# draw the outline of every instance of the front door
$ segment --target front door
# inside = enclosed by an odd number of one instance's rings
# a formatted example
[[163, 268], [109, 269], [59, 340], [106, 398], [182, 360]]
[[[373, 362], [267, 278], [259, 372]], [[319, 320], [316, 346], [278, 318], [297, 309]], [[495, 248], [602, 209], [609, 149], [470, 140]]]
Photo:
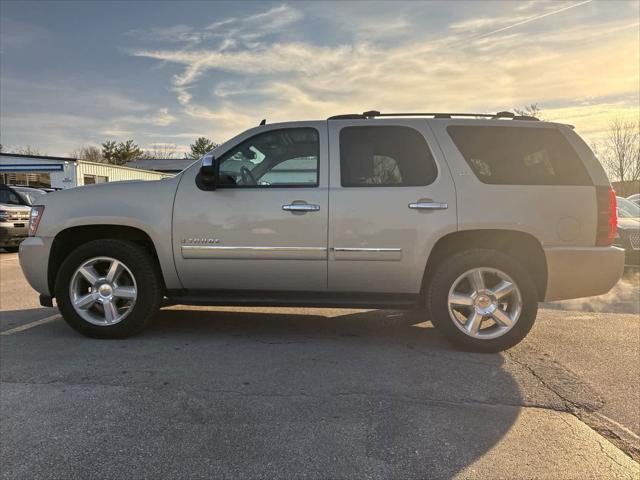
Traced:
[[330, 191], [328, 283], [330, 291], [348, 292], [415, 294], [419, 292], [426, 263], [431, 250], [438, 239], [456, 230], [456, 196], [452, 178], [427, 122], [422, 119], [412, 119], [388, 121], [367, 119], [357, 121], [329, 120], [330, 152]]
[[326, 122], [303, 122], [294, 128], [260, 128], [220, 155], [220, 184], [215, 191], [202, 191], [196, 184], [197, 165], [183, 174], [175, 199], [173, 227], [174, 256], [179, 276], [185, 289], [198, 290], [325, 291], [327, 286], [328, 160]]

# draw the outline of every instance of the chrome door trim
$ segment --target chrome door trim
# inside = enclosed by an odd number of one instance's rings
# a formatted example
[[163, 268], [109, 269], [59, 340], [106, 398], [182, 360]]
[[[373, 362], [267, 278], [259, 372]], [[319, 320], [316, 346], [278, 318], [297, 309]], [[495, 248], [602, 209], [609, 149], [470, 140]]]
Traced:
[[320, 205], [314, 204], [304, 204], [300, 203], [298, 204], [286, 204], [282, 206], [282, 210], [288, 211], [299, 212], [314, 212], [320, 210]]
[[208, 245], [182, 245], [181, 250], [183, 259], [250, 259], [254, 260], [258, 259], [271, 260], [326, 260], [327, 250], [325, 247], [307, 247], [285, 246], [230, 246]]
[[408, 208], [412, 209], [425, 210], [443, 210], [448, 208], [448, 203], [432, 202], [413, 202], [408, 205]]
[[402, 257], [402, 249], [397, 247], [332, 247], [333, 257], [335, 261], [346, 260], [386, 261], [400, 261]]
[[338, 252], [401, 252], [402, 250], [401, 248], [397, 248], [393, 247], [392, 248], [384, 247], [333, 247], [332, 250]]

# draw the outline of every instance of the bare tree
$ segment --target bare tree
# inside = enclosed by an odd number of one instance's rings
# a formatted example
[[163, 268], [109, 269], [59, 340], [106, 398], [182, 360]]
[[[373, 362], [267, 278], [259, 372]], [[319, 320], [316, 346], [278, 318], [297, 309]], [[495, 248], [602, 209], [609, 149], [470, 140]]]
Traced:
[[77, 159], [87, 161], [101, 163], [106, 163], [106, 161], [102, 154], [101, 149], [93, 145], [83, 146], [71, 152], [70, 156]]
[[40, 156], [44, 154], [39, 151], [39, 150], [29, 145], [28, 145], [24, 147], [17, 147], [15, 148], [13, 153], [24, 155]]
[[621, 182], [640, 180], [640, 122], [627, 121], [617, 118], [610, 123], [607, 135], [601, 143], [596, 145], [594, 150], [612, 178]]
[[145, 150], [145, 157], [151, 159], [171, 159], [176, 158], [176, 146], [171, 144], [153, 144], [150, 149]]
[[514, 108], [515, 113], [520, 116], [529, 116], [537, 118], [540, 120], [543, 120], [542, 116], [542, 112], [537, 103], [531, 103], [533, 104], [525, 105], [522, 109]]

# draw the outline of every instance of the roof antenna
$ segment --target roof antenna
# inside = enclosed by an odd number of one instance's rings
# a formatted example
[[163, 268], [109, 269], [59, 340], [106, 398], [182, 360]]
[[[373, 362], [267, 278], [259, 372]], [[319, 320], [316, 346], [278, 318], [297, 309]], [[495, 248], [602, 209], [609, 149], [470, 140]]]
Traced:
[[260, 126], [264, 126], [266, 123], [266, 119], [262, 119], [262, 120], [259, 125]]

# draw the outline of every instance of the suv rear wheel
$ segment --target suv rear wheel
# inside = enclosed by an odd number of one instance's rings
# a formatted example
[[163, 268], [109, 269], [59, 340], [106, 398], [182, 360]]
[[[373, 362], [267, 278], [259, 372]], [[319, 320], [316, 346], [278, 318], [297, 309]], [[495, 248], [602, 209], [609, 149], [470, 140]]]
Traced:
[[58, 306], [67, 323], [82, 334], [97, 338], [121, 338], [136, 334], [143, 328], [148, 320], [159, 308], [162, 297], [162, 286], [153, 258], [140, 246], [132, 242], [115, 239], [101, 239], [92, 241], [77, 248], [65, 259], [57, 275], [55, 289]]
[[532, 327], [537, 313], [537, 292], [531, 276], [519, 263], [509, 256], [497, 251], [477, 249], [461, 252], [443, 261], [438, 267], [431, 281], [427, 297], [427, 302], [433, 324], [454, 344], [466, 349], [484, 352], [495, 352], [507, 349], [517, 344], [525, 337]]

